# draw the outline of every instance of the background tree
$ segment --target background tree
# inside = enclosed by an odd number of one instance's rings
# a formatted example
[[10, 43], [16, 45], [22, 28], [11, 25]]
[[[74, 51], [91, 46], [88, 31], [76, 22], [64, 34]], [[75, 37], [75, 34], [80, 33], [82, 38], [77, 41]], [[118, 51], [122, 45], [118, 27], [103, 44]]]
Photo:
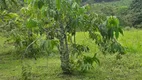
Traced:
[[82, 2], [93, 2], [91, 1], [96, 2], [107, 2], [116, 1], [120, 1], [118, 0], [82, 0]]
[[129, 14], [127, 15], [132, 15], [128, 17], [130, 17], [130, 22], [131, 20], [132, 26], [133, 26], [137, 28], [141, 28], [142, 26], [142, 0], [133, 0], [133, 1], [130, 6], [129, 13], [128, 11]]

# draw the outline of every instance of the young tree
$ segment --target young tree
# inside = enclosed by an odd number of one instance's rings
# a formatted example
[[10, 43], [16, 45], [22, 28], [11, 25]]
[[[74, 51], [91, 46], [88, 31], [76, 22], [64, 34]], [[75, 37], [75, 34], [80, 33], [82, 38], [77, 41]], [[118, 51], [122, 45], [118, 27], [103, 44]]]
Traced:
[[[25, 6], [21, 8], [21, 9], [19, 13], [11, 13], [6, 15], [10, 16], [14, 17], [14, 18], [16, 29], [15, 29], [11, 31], [18, 34], [14, 34], [13, 39], [17, 44], [20, 49], [22, 49], [26, 51], [26, 53], [30, 52], [35, 53], [34, 49], [38, 52], [36, 46], [35, 46], [37, 43], [39, 38], [44, 37], [41, 35], [47, 35], [44, 41], [48, 41], [51, 45], [56, 45], [58, 48], [60, 54], [61, 66], [63, 73], [67, 74], [71, 73], [72, 69], [77, 69], [78, 67], [82, 69], [80, 70], [84, 70], [92, 67], [89, 66], [92, 66], [93, 62], [95, 62], [99, 63], [99, 61], [96, 57], [96, 54], [92, 54], [95, 55], [92, 57], [86, 56], [81, 53], [89, 51], [89, 47], [82, 45], [76, 43], [76, 34], [77, 30], [81, 31], [88, 32], [91, 39], [95, 40], [97, 44], [101, 47], [102, 51], [106, 51], [113, 52], [113, 53], [118, 52], [121, 54], [125, 53], [124, 52], [122, 46], [117, 42], [117, 38], [118, 38], [120, 33], [123, 34], [123, 32], [120, 26], [119, 25], [119, 21], [116, 17], [112, 16], [107, 18], [105, 17], [100, 16], [97, 14], [93, 12], [89, 11], [90, 7], [89, 5], [81, 6], [81, 0], [35, 0], [33, 1], [25, 0]], [[56, 40], [58, 40], [58, 45], [52, 42]], [[72, 55], [73, 56], [77, 59], [76, 60], [72, 59]], [[25, 55], [25, 51], [24, 54], [22, 55]], [[50, 47], [45, 47], [48, 48]]]

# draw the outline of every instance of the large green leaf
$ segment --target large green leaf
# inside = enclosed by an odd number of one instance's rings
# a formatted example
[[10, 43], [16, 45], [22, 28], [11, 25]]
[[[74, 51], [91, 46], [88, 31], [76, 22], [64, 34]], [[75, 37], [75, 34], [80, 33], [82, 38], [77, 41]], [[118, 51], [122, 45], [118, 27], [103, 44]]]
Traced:
[[42, 0], [39, 0], [38, 3], [38, 8], [41, 9], [43, 7], [44, 3]]
[[113, 33], [113, 31], [114, 33], [113, 28], [112, 28], [108, 30], [108, 38], [111, 39], [114, 37]]
[[118, 29], [116, 29], [115, 34], [116, 39], [118, 39], [119, 35], [119, 33]]
[[124, 35], [123, 32], [124, 31], [120, 28], [118, 28], [119, 32], [123, 35]]
[[10, 13], [7, 15], [11, 17], [9, 18], [14, 18], [18, 17], [18, 14], [14, 13]]
[[56, 6], [59, 11], [61, 7], [61, 0], [56, 0]]

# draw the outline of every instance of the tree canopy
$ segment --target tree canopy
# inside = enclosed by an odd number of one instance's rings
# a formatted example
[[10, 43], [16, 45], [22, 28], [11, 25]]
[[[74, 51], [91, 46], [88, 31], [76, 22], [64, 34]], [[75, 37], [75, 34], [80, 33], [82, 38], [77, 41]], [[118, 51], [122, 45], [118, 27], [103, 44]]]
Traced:
[[142, 27], [141, 25], [142, 23], [142, 0], [133, 0], [133, 1], [130, 6], [129, 13], [129, 14], [133, 15], [131, 17], [131, 21], [133, 26], [138, 28]]

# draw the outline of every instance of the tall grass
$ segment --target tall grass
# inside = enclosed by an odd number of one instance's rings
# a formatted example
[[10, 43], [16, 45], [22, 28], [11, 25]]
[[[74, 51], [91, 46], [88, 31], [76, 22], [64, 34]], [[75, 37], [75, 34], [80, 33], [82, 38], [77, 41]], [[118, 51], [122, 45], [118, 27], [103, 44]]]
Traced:
[[121, 36], [119, 40], [124, 47], [125, 47], [127, 52], [130, 53], [142, 53], [142, 35], [141, 37], [142, 33], [142, 30], [141, 30], [131, 29], [133, 30], [125, 31], [124, 32], [124, 36]]

